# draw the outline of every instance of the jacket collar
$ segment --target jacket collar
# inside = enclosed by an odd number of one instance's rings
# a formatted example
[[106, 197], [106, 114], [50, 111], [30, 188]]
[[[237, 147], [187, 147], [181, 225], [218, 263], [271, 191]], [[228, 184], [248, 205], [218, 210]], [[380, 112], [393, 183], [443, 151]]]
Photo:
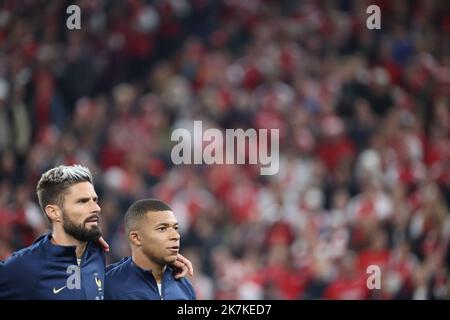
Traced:
[[[152, 279], [156, 284], [156, 281], [153, 274], [151, 270], [147, 270], [142, 268], [135, 263], [132, 259], [132, 257], [128, 257], [125, 259], [129, 260], [127, 262], [130, 266], [131, 269], [146, 279]], [[173, 278], [173, 270], [170, 266], [166, 266], [163, 276], [163, 281], [169, 280]]]
[[[66, 256], [75, 257], [76, 255], [76, 246], [65, 246], [59, 245], [52, 243], [51, 239], [53, 234], [49, 233], [41, 236], [33, 243], [42, 246], [45, 248], [46, 252], [50, 252], [53, 256], [62, 257], [68, 257]], [[89, 241], [86, 246], [85, 250], [82, 255], [84, 255], [92, 250], [92, 243]]]

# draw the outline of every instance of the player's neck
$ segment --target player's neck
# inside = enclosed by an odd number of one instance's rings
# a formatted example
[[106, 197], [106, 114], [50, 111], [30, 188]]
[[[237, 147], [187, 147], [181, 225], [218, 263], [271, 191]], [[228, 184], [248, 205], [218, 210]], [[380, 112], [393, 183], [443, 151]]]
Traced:
[[161, 283], [165, 269], [165, 265], [162, 265], [155, 262], [151, 260], [147, 257], [141, 252], [132, 251], [132, 259], [134, 263], [142, 269], [151, 271], [157, 283]]
[[54, 229], [52, 233], [52, 243], [62, 246], [76, 246], [76, 257], [80, 259], [86, 247], [87, 242], [78, 240], [66, 233], [66, 232], [58, 230], [59, 229]]

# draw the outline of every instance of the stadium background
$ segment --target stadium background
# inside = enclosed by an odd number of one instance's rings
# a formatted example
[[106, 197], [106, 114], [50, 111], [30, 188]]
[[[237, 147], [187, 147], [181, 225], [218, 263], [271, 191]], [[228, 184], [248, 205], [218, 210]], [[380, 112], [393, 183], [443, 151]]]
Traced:
[[[450, 105], [450, 11], [447, 1], [337, 1], [189, 0], [70, 1], [4, 0], [0, 8], [0, 259], [4, 259], [13, 251], [28, 245], [47, 228], [36, 201], [35, 187], [41, 173], [55, 165], [81, 163], [92, 169], [102, 208], [104, 235], [112, 249], [107, 261], [114, 262], [129, 253], [123, 234], [122, 217], [129, 203], [144, 197], [158, 197], [171, 205], [181, 224], [182, 251], [195, 265], [194, 285], [199, 299], [445, 299], [450, 297], [449, 269], [450, 265]], [[275, 176], [260, 176], [258, 166], [174, 166], [170, 159], [172, 129], [190, 125], [196, 119], [218, 128], [278, 128], [280, 132], [280, 172]], [[79, 4], [82, 14], [82, 30], [67, 31], [65, 9], [71, 4]], [[371, 264], [382, 266], [382, 290], [368, 291], [366, 267]], [[366, 7], [372, 3], [381, 6], [381, 30], [366, 29]]]

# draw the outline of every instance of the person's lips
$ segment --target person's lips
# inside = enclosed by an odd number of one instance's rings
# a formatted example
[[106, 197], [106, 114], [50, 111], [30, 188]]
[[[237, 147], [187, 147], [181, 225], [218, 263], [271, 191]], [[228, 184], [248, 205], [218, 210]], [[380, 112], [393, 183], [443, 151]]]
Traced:
[[87, 223], [98, 224], [99, 220], [99, 217], [97, 216], [93, 216], [89, 217], [89, 218], [85, 220], [86, 225]]
[[178, 254], [179, 250], [179, 245], [173, 245], [175, 246], [168, 247], [168, 249], [171, 253]]

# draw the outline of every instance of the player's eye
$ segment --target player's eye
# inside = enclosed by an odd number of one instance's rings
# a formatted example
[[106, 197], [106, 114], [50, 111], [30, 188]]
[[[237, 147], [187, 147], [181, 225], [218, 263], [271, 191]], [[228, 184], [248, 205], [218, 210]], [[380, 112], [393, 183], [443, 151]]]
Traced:
[[156, 230], [162, 231], [166, 231], [167, 229], [167, 227], [160, 227]]

